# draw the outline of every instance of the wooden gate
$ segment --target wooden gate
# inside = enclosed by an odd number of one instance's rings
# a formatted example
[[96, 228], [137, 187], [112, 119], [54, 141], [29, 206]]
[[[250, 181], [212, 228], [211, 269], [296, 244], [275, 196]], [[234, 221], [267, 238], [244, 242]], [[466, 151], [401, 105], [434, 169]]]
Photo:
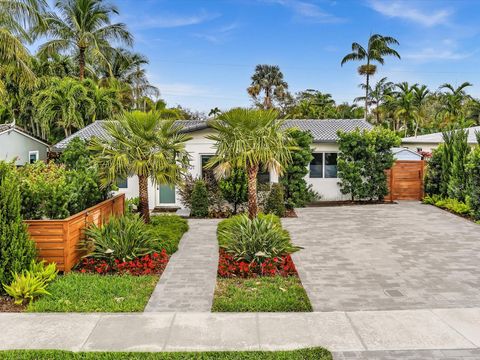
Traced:
[[397, 160], [392, 168], [387, 171], [387, 179], [389, 186], [389, 193], [386, 198], [386, 200], [394, 201], [395, 200], [421, 200], [423, 197], [423, 189], [424, 167], [425, 165], [423, 160], [417, 161]]

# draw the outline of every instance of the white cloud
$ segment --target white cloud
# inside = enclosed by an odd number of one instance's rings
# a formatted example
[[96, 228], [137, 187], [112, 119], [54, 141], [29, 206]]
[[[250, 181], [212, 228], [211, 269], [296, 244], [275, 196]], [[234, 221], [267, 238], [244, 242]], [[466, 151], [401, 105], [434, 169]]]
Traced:
[[297, 19], [301, 19], [319, 23], [328, 23], [343, 22], [345, 19], [338, 17], [323, 10], [317, 5], [313, 3], [304, 1], [296, 0], [265, 0], [266, 2], [280, 5], [285, 7], [291, 10], [295, 15]]
[[212, 43], [219, 44], [226, 42], [231, 36], [235, 30], [239, 27], [238, 23], [232, 23], [223, 26], [219, 28], [213, 29], [207, 32], [193, 34], [195, 37], [206, 40]]
[[402, 56], [403, 58], [408, 59], [414, 60], [420, 62], [424, 62], [442, 60], [461, 60], [469, 57], [473, 55], [473, 53], [458, 52], [452, 49], [443, 49], [429, 48], [425, 48], [415, 52], [408, 53]]
[[370, 7], [376, 11], [388, 17], [405, 19], [419, 24], [425, 26], [429, 27], [448, 24], [450, 16], [452, 15], [452, 11], [445, 9], [441, 9], [433, 11], [431, 10], [423, 10], [415, 7], [413, 1], [394, 1], [388, 2], [380, 0], [370, 0], [369, 3]]
[[147, 16], [143, 17], [141, 21], [134, 21], [132, 27], [141, 29], [152, 28], [171, 28], [189, 26], [195, 25], [207, 22], [219, 17], [220, 15], [216, 13], [209, 13], [205, 11], [201, 11], [197, 14], [185, 15], [171, 14], [163, 13], [157, 17]]

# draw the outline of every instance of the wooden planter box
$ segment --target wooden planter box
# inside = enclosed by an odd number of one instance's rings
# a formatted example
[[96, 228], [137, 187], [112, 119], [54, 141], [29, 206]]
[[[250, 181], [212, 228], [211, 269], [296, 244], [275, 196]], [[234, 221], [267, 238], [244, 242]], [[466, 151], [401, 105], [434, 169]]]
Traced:
[[39, 258], [51, 262], [55, 262], [59, 271], [68, 272], [77, 264], [84, 253], [80, 248], [79, 244], [83, 236], [85, 228], [92, 223], [100, 225], [108, 221], [112, 215], [118, 215], [123, 214], [124, 210], [125, 194], [120, 194], [113, 197], [83, 211], [61, 220], [26, 220], [31, 238], [35, 241], [38, 252]]

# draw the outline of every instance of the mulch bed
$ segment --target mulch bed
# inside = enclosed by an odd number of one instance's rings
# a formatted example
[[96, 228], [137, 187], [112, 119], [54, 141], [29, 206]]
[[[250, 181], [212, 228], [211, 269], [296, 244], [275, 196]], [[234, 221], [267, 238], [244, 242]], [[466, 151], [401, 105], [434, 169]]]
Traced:
[[6, 296], [0, 296], [0, 312], [23, 312], [27, 306], [23, 305], [16, 305], [13, 298]]

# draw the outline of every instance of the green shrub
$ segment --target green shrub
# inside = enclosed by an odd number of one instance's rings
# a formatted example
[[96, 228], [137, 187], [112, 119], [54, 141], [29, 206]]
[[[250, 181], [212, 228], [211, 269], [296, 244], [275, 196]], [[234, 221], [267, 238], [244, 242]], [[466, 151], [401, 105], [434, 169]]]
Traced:
[[[12, 164], [4, 162], [0, 162], [0, 284], [10, 284], [13, 278], [12, 273], [18, 273], [27, 268], [32, 261], [36, 258], [35, 244], [29, 237], [26, 226], [22, 220], [21, 213], [21, 203], [17, 169]], [[4, 290], [0, 288], [0, 294]]]
[[432, 151], [432, 157], [428, 160], [426, 170], [424, 182], [424, 187], [426, 195], [441, 195], [442, 170], [442, 160], [444, 156], [443, 152], [446, 150], [443, 144], [440, 144], [437, 148]]
[[41, 295], [51, 295], [46, 291], [47, 283], [37, 276], [29, 271], [25, 271], [21, 273], [13, 273], [13, 282], [9, 285], [3, 285], [3, 286], [7, 293], [9, 295], [15, 299], [15, 304], [21, 304], [25, 301], [31, 301], [35, 298]]
[[436, 194], [434, 195], [428, 195], [423, 198], [423, 203], [428, 204], [434, 205], [441, 208], [449, 210], [454, 213], [462, 215], [469, 215], [473, 212], [469, 205], [456, 199], [448, 198], [444, 198], [440, 195]]
[[118, 217], [112, 217], [109, 222], [100, 227], [94, 224], [87, 228], [84, 243], [83, 245], [88, 252], [88, 256], [109, 261], [116, 259], [123, 261], [129, 261], [153, 252], [155, 249], [155, 242], [148, 230], [147, 226], [139, 215], [136, 214], [132, 215], [126, 215]]
[[242, 214], [233, 217], [224, 221], [218, 228], [218, 238], [220, 246], [228, 253], [230, 253], [235, 259], [239, 261], [263, 263], [266, 259], [270, 259], [293, 253], [301, 248], [292, 245], [288, 231], [284, 230], [281, 225], [279, 218], [273, 215], [263, 215], [250, 220], [246, 214]]
[[244, 203], [248, 200], [247, 195], [247, 179], [245, 171], [241, 169], [234, 169], [229, 176], [219, 182], [219, 187], [224, 198], [227, 201], [233, 206], [233, 214], [237, 214], [238, 206]]
[[194, 217], [200, 217], [198, 218], [208, 217], [209, 213], [208, 191], [205, 182], [202, 180], [196, 180], [193, 188], [191, 200], [191, 216]]
[[447, 187], [447, 193], [449, 197], [463, 201], [464, 201], [467, 194], [467, 183], [468, 183], [466, 170], [467, 158], [470, 148], [468, 144], [468, 131], [464, 129], [460, 129], [452, 132], [453, 140], [453, 154], [451, 171]]
[[352, 201], [359, 200], [378, 200], [382, 201], [388, 193], [388, 186], [385, 171], [390, 168], [394, 163], [394, 157], [391, 151], [391, 148], [400, 144], [400, 138], [391, 130], [380, 128], [375, 128], [372, 130], [357, 130], [350, 132], [338, 131], [339, 141], [339, 151], [337, 164], [340, 189], [343, 194], [349, 194]]
[[182, 236], [188, 229], [188, 224], [186, 220], [176, 215], [159, 215], [157, 216], [152, 216], [150, 224], [148, 224], [150, 235], [155, 242], [155, 250], [160, 251], [163, 249], [170, 255], [177, 251], [179, 242]]
[[[471, 209], [473, 217], [477, 220], [480, 220], [480, 145], [477, 145], [472, 151], [469, 155], [467, 165], [467, 170], [469, 182], [468, 183], [467, 198], [467, 202]], [[480, 134], [480, 132], [476, 134]]]
[[277, 216], [281, 217], [285, 216], [285, 210], [284, 192], [282, 184], [272, 184], [270, 193], [267, 198], [264, 211], [269, 214], [273, 214]]
[[307, 184], [305, 178], [308, 173], [308, 167], [313, 158], [311, 148], [313, 141], [313, 137], [310, 132], [306, 131], [294, 130], [290, 133], [298, 148], [291, 151], [292, 158], [291, 162], [285, 167], [285, 170], [279, 182], [283, 185], [284, 191], [285, 204], [287, 208], [292, 209], [296, 207], [303, 207], [307, 204], [317, 199], [320, 196], [312, 190], [310, 185]]
[[130, 198], [125, 200], [125, 209], [124, 209], [126, 214], [132, 214], [138, 212], [139, 202], [139, 197], [133, 197], [135, 198]]

